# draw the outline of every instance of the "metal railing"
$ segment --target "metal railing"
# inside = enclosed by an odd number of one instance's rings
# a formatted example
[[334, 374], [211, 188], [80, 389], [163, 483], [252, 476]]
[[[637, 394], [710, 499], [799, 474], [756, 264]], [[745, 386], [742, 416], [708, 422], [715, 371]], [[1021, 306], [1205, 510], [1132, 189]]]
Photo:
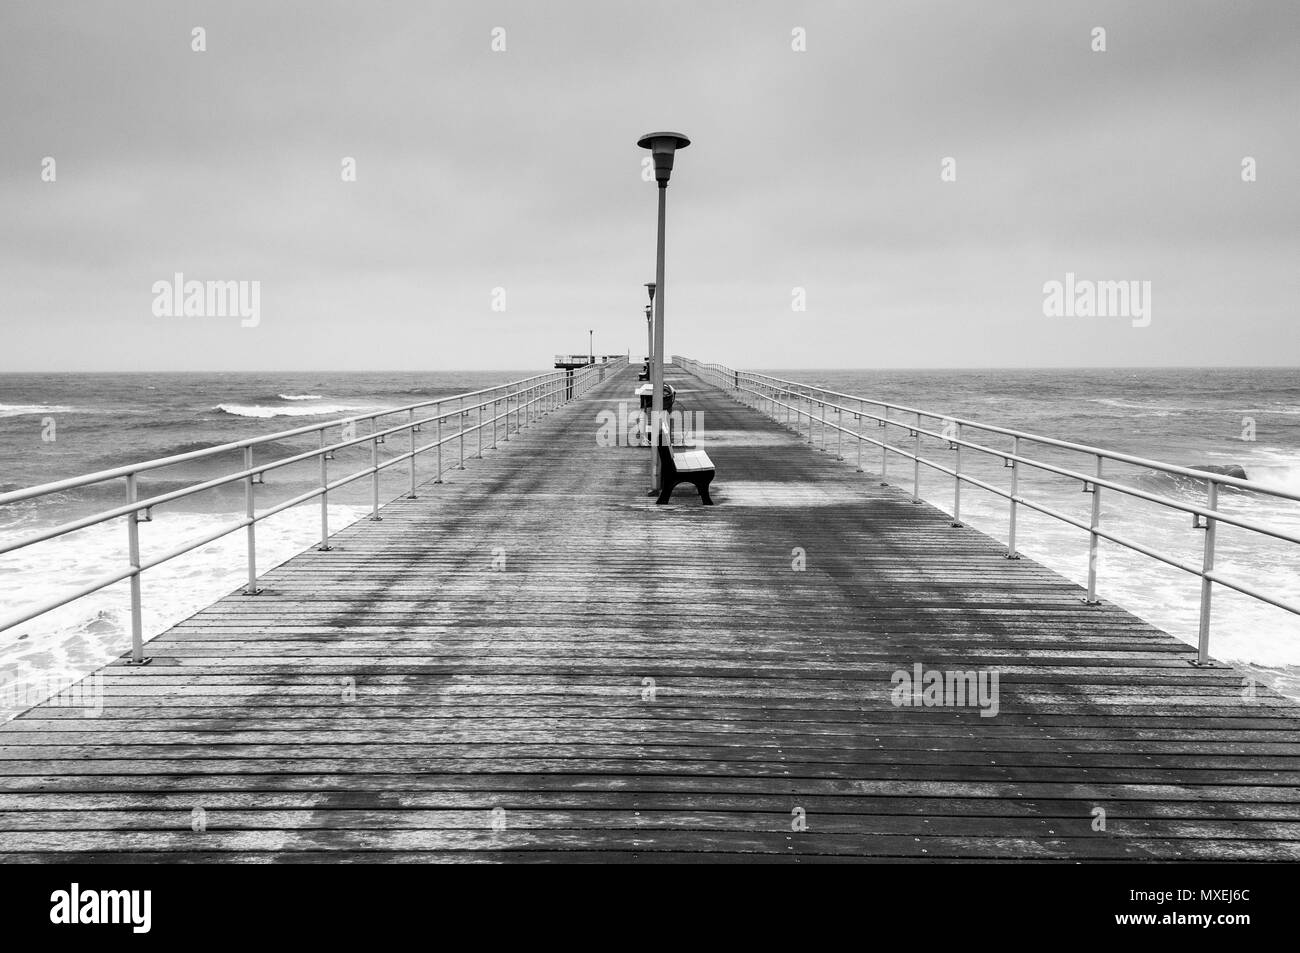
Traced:
[[[330, 421], [132, 464], [0, 494], [0, 517], [5, 506], [98, 484], [122, 480], [125, 501], [119, 506], [65, 522], [0, 545], [0, 556], [109, 521], [126, 518], [126, 567], [58, 596], [34, 603], [0, 617], [0, 633], [123, 580], [130, 580], [131, 662], [144, 663], [141, 576], [145, 571], [240, 530], [247, 533], [247, 596], [258, 594], [256, 523], [318, 497], [320, 501], [320, 551], [330, 551], [329, 494], [369, 475], [372, 480], [370, 520], [380, 520], [380, 472], [409, 461], [409, 498], [415, 498], [418, 482], [417, 459], [428, 452], [436, 457], [435, 483], [442, 483], [445, 469], [465, 469], [466, 437], [476, 436], [473, 456], [482, 457], [486, 430], [490, 428], [491, 449], [541, 416], [565, 404], [605, 378], [607, 367], [599, 364], [570, 371], [560, 370], [493, 387]], [[150, 522], [155, 508], [236, 483], [244, 484], [245, 517], [153, 557], [141, 558], [140, 524]], [[243, 451], [242, 468], [177, 489], [140, 498], [139, 475], [236, 451]], [[319, 485], [257, 512], [256, 491], [267, 472], [312, 460], [319, 460]], [[276, 459], [255, 462], [254, 451], [261, 445], [317, 434], [320, 446]], [[352, 473], [330, 479], [329, 464], [340, 450], [369, 445], [370, 464]], [[379, 446], [404, 434], [408, 437], [407, 449], [381, 461]], [[435, 439], [420, 445], [416, 438], [426, 427], [434, 429]], [[444, 463], [444, 446], [456, 443], [451, 461]], [[337, 427], [341, 439], [331, 443], [326, 435]], [[448, 420], [455, 421], [454, 432], [443, 434]], [[368, 423], [368, 432], [356, 434], [358, 423]], [[406, 419], [393, 424], [395, 415], [405, 415]]]
[[[1089, 533], [1086, 603], [1097, 604], [1098, 549], [1102, 539], [1199, 577], [1198, 664], [1208, 664], [1213, 587], [1217, 584], [1299, 616], [1300, 606], [1215, 569], [1217, 527], [1222, 524], [1300, 547], [1300, 537], [1219, 509], [1220, 489], [1224, 487], [1298, 503], [1300, 494], [1220, 473], [1166, 464], [1158, 461], [860, 396], [675, 356], [674, 361], [685, 370], [732, 393], [738, 399], [803, 434], [806, 417], [808, 442], [816, 444], [819, 430], [823, 450], [834, 433], [836, 455], [841, 459], [845, 437], [857, 443], [857, 470], [861, 473], [863, 444], [880, 448], [879, 474], [882, 484], [887, 482], [891, 454], [912, 462], [912, 501], [920, 504], [922, 466], [953, 479], [952, 524], [961, 527], [961, 493], [964, 483], [1008, 500], [1007, 558], [1016, 559], [1017, 509], [1022, 506]], [[1192, 528], [1205, 531], [1200, 560], [1193, 563], [1102, 527], [1102, 490], [1119, 494], [1191, 515]], [[1082, 483], [1083, 492], [1092, 494], [1090, 516], [1085, 522], [1021, 493], [1022, 466]], [[1106, 462], [1141, 468], [1204, 484], [1207, 502], [1201, 505], [1160, 495], [1105, 476]], [[999, 459], [1011, 472], [1007, 489], [963, 471], [963, 450]], [[1085, 456], [1087, 471], [1028, 456], [1032, 445]], [[954, 455], [951, 467], [921, 454], [922, 436], [942, 442]], [[846, 413], [855, 421], [872, 421], [883, 431], [878, 439], [844, 423]], [[890, 444], [890, 428], [906, 431], [912, 448]], [[1011, 441], [1005, 450], [978, 442], [990, 435]]]

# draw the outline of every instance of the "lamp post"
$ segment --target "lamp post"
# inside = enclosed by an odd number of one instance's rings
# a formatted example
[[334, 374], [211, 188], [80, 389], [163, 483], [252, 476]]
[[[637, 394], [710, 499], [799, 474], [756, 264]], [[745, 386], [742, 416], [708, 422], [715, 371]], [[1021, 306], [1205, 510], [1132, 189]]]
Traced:
[[647, 363], [652, 360], [653, 350], [653, 303], [655, 296], [656, 283], [652, 282], [645, 285], [648, 291], [649, 303], [646, 307], [647, 333], [647, 346], [646, 355]]
[[653, 156], [658, 190], [658, 215], [656, 265], [656, 279], [657, 297], [651, 297], [655, 305], [655, 314], [651, 370], [652, 404], [651, 429], [651, 466], [652, 494], [660, 490], [660, 474], [658, 448], [663, 410], [664, 285], [665, 215], [666, 190], [673, 166], [675, 151], [690, 145], [690, 140], [682, 134], [673, 132], [656, 132], [642, 136], [638, 141], [638, 146], [649, 150]]
[[594, 365], [594, 329], [589, 329], [589, 363]]

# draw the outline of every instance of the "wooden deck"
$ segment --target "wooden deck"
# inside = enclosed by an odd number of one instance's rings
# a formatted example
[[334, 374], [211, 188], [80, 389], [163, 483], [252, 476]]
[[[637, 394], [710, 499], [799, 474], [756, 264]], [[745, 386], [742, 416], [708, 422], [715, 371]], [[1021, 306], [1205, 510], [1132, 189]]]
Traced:
[[[499, 860], [1300, 859], [1300, 708], [1262, 688], [1248, 705], [1234, 670], [1192, 668], [1190, 648], [1115, 607], [1082, 605], [1081, 590], [1031, 560], [1007, 561], [997, 543], [838, 461], [716, 390], [669, 368], [683, 408], [704, 411], [707, 450], [719, 469], [710, 508], [686, 485], [662, 508], [646, 497], [646, 450], [596, 446], [596, 412], [629, 397], [637, 382], [630, 368], [437, 485], [337, 534], [333, 552], [308, 551], [265, 575], [263, 596], [230, 595], [149, 643], [151, 666], [106, 668], [107, 708], [99, 719], [41, 706], [0, 728], [0, 859], [144, 861]], [[1000, 712], [991, 718], [972, 707], [894, 707], [890, 673], [925, 668], [1000, 670]], [[795, 546], [806, 551], [806, 571], [791, 569]]]

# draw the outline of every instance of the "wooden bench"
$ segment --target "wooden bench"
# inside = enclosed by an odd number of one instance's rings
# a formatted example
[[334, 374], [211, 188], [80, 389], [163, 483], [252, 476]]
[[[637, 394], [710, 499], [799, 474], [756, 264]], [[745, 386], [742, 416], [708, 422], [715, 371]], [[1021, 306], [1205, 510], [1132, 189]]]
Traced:
[[660, 504], [668, 503], [675, 485], [686, 482], [693, 484], [697, 489], [704, 505], [713, 505], [709, 492], [709, 485], [715, 475], [716, 469], [705, 451], [701, 449], [674, 452], [669, 444], [670, 434], [666, 428], [661, 430], [658, 448], [660, 463], [660, 475], [661, 491], [655, 503]]

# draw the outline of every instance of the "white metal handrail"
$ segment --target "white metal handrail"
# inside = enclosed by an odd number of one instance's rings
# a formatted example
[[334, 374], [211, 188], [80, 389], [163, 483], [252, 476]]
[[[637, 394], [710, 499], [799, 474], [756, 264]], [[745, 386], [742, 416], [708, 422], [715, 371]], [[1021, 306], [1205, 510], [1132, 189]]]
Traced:
[[[301, 427], [194, 451], [135, 463], [0, 494], [0, 508], [81, 487], [124, 479], [125, 503], [0, 544], [0, 556], [93, 526], [126, 517], [128, 566], [74, 589], [0, 616], [1, 632], [128, 578], [131, 586], [132, 663], [144, 663], [141, 573], [244, 528], [247, 534], [247, 595], [258, 594], [255, 524], [319, 496], [321, 527], [319, 550], [329, 551], [328, 493], [371, 475], [371, 520], [380, 520], [380, 472], [409, 460], [409, 499], [417, 496], [417, 459], [424, 453], [436, 454], [435, 484], [444, 481], [443, 446], [457, 442], [455, 469], [465, 469], [466, 435], [477, 434], [477, 457], [483, 456], [485, 428], [491, 428], [491, 448], [495, 450], [500, 432], [507, 441], [537, 417], [559, 408], [604, 378], [608, 365], [597, 364], [569, 371], [556, 371], [493, 387]], [[139, 523], [151, 521], [153, 508], [242, 481], [245, 491], [245, 516], [150, 559], [140, 556]], [[142, 473], [242, 450], [242, 468], [174, 490], [141, 499], [137, 480]], [[257, 513], [255, 490], [267, 472], [314, 459], [320, 460], [320, 484]], [[254, 450], [260, 445], [317, 433], [320, 446], [274, 459], [254, 462]], [[331, 480], [327, 465], [338, 451], [368, 444], [371, 450], [370, 466]], [[381, 461], [378, 446], [404, 432], [410, 437], [407, 450]], [[436, 429], [436, 438], [420, 445], [415, 437], [426, 425]], [[327, 443], [327, 431], [340, 428], [340, 440]], [[358, 422], [369, 422], [369, 432], [354, 436]], [[405, 413], [406, 419], [396, 425], [382, 419]], [[444, 422], [455, 419], [455, 431], [444, 435]], [[433, 412], [416, 416], [429, 407]]]
[[[953, 478], [953, 526], [961, 526], [961, 486], [971, 485], [1009, 501], [1007, 558], [1016, 558], [1017, 509], [1020, 505], [1090, 533], [1086, 602], [1097, 603], [1097, 554], [1103, 539], [1201, 578], [1198, 663], [1208, 663], [1213, 584], [1218, 584], [1299, 616], [1300, 606], [1215, 570], [1216, 529], [1219, 523], [1300, 546], [1300, 536], [1219, 510], [1219, 488], [1226, 487], [1297, 503], [1300, 494], [1237, 477], [1190, 468], [875, 399], [865, 398], [775, 377], [677, 357], [673, 359], [688, 372], [727, 390], [771, 417], [801, 430], [806, 416], [808, 442], [816, 443], [815, 428], [819, 426], [823, 450], [831, 433], [836, 434], [836, 454], [840, 459], [845, 434], [857, 442], [857, 470], [862, 471], [862, 444], [879, 446], [881, 483], [887, 481], [890, 453], [912, 461], [912, 501], [920, 502], [921, 466]], [[1103, 489], [1191, 515], [1193, 528], [1206, 531], [1199, 565], [1101, 527], [1101, 494]], [[1020, 493], [1021, 465], [1080, 482], [1092, 498], [1090, 519], [1085, 522]], [[1167, 497], [1107, 477], [1103, 471], [1106, 460], [1203, 482], [1208, 496], [1204, 506]], [[963, 449], [996, 458], [1012, 470], [1009, 490], [961, 471]], [[1092, 473], [1029, 456], [1022, 449], [1027, 443], [1090, 456]], [[921, 455], [922, 436], [945, 442], [956, 458], [952, 467]], [[843, 423], [845, 412], [860, 421], [868, 418], [885, 431], [879, 440]], [[1010, 449], [995, 448], [968, 438], [969, 430], [1011, 439]], [[890, 427], [906, 430], [913, 442], [910, 450], [888, 442]], [[927, 421], [942, 421], [939, 429], [922, 425]], [[891, 411], [909, 419], [890, 418]]]

